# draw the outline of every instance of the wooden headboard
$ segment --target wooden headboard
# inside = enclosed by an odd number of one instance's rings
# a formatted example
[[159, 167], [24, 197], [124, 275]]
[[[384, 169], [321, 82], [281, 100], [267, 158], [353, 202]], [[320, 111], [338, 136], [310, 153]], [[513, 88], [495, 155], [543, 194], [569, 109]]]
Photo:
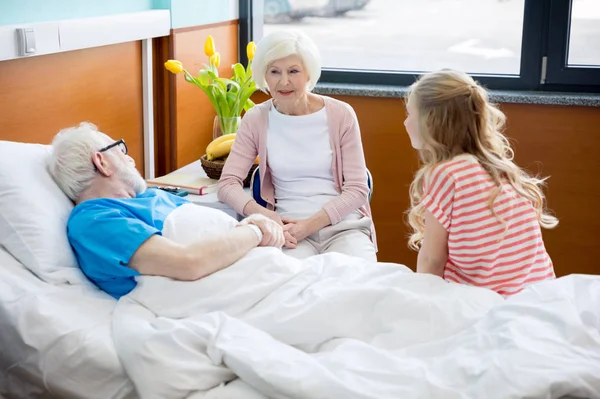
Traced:
[[49, 143], [60, 129], [76, 125], [83, 121], [88, 121], [97, 125], [101, 131], [116, 139], [124, 138], [140, 172], [144, 173], [143, 128], [142, 53], [141, 42], [138, 41], [6, 61], [0, 61], [0, 140], [40, 143]]

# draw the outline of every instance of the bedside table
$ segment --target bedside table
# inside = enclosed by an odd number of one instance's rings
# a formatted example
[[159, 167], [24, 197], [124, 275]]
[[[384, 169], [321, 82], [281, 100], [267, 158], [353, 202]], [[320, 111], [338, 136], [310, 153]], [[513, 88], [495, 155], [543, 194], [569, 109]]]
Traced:
[[[188, 194], [185, 198], [189, 200], [189, 201], [198, 205], [205, 206], [220, 210], [239, 220], [243, 220], [244, 216], [237, 214], [237, 212], [227, 205], [218, 200], [216, 191], [215, 192], [200, 196], [201, 195]], [[204, 177], [207, 177], [201, 165], [199, 160], [198, 160], [172, 172], [168, 175], [183, 174], [192, 174]], [[250, 195], [250, 189], [248, 188], [244, 190]]]

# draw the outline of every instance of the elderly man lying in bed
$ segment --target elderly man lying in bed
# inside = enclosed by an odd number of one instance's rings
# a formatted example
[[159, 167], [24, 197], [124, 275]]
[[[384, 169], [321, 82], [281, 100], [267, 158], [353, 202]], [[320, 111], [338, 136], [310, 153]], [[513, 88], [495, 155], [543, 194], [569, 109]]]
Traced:
[[[123, 144], [97, 132], [93, 126], [86, 124], [62, 132], [56, 137], [50, 169], [61, 187], [76, 204], [68, 223], [68, 236], [84, 272], [101, 288], [116, 297], [124, 296], [116, 305], [112, 315], [112, 336], [120, 361], [141, 398], [202, 397], [370, 398], [541, 397], [600, 397], [600, 375], [589, 370], [600, 370], [599, 334], [600, 281], [588, 275], [539, 283], [506, 300], [493, 290], [446, 282], [438, 276], [412, 273], [405, 265], [376, 263], [338, 253], [327, 253], [299, 260], [277, 250], [286, 240], [279, 226], [269, 220], [250, 217], [241, 223], [219, 210], [186, 203], [183, 199], [157, 190], [147, 190]], [[245, 393], [237, 395], [213, 392], [238, 377], [245, 385]]]
[[58, 133], [53, 142], [53, 155], [50, 161], [49, 169], [58, 185], [76, 205], [71, 214], [67, 227], [69, 241], [84, 273], [101, 289], [116, 298], [129, 293], [136, 286], [135, 275], [158, 275], [181, 280], [197, 280], [231, 265], [256, 246], [281, 247], [285, 244], [293, 248], [294, 240], [289, 234], [287, 243], [282, 228], [270, 219], [259, 215], [251, 215], [233, 228], [211, 237], [203, 237], [186, 245], [163, 237], [163, 230], [168, 227], [168, 216], [175, 210], [184, 207], [197, 207], [184, 199], [157, 189], [147, 189], [145, 182], [138, 172], [123, 140], [116, 141], [98, 131], [93, 124], [83, 123], [78, 126], [66, 129]]

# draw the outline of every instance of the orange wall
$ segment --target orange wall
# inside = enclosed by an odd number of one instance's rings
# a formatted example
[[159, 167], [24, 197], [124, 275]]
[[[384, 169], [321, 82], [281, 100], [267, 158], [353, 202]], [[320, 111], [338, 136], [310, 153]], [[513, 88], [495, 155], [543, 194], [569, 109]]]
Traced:
[[[198, 87], [185, 81], [184, 76], [181, 74], [176, 76], [174, 89], [175, 121], [174, 125], [175, 133], [175, 164], [177, 169], [200, 158], [205, 152], [206, 147], [212, 139], [212, 128], [215, 115], [215, 111], [207, 96]], [[184, 29], [173, 32], [173, 52], [174, 58], [182, 62], [184, 66], [190, 73], [195, 74], [208, 62], [208, 58], [203, 51], [205, 39], [211, 34], [215, 40], [216, 50], [220, 53], [221, 61], [219, 70], [220, 76], [231, 77], [232, 71], [231, 66], [237, 62], [238, 56], [238, 25], [236, 20], [224, 23], [189, 29]]]
[[[511, 140], [516, 153], [515, 160], [519, 165], [543, 176], [550, 176], [546, 192], [549, 206], [560, 220], [559, 226], [554, 230], [544, 231], [544, 237], [547, 248], [554, 262], [557, 274], [582, 273], [600, 274], [600, 247], [597, 242], [600, 237], [596, 228], [600, 225], [600, 216], [594, 205], [600, 203], [600, 186], [595, 183], [600, 167], [600, 158], [595, 153], [600, 144], [598, 129], [600, 125], [600, 108], [590, 107], [558, 106], [515, 104], [501, 104], [501, 109], [506, 113], [508, 120], [507, 134]], [[405, 117], [403, 100], [356, 97], [338, 97], [354, 106], [361, 128], [367, 163], [374, 177], [375, 187], [372, 203], [375, 223], [380, 241], [379, 260], [404, 263], [411, 267], [416, 265], [416, 254], [405, 247], [408, 233], [403, 213], [409, 206], [408, 189], [418, 162], [402, 123]]]
[[96, 124], [100, 130], [116, 139], [124, 138], [130, 153], [142, 173], [144, 168], [143, 149], [143, 132], [141, 48], [140, 41], [120, 44], [0, 62], [0, 140], [48, 143], [59, 130], [86, 121]]

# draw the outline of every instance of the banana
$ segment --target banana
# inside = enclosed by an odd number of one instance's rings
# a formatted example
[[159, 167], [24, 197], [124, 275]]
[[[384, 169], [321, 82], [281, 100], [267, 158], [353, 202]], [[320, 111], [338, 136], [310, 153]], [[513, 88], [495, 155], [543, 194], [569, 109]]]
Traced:
[[235, 140], [236, 139], [230, 139], [217, 144], [209, 153], [207, 150], [207, 158], [208, 160], [212, 160], [224, 157], [224, 156], [228, 155]]
[[213, 153], [214, 148], [221, 143], [232, 139], [235, 139], [235, 133], [231, 133], [233, 134], [229, 134], [223, 135], [215, 139], [208, 145], [206, 149], [207, 159], [211, 160], [208, 156], [212, 151]]

